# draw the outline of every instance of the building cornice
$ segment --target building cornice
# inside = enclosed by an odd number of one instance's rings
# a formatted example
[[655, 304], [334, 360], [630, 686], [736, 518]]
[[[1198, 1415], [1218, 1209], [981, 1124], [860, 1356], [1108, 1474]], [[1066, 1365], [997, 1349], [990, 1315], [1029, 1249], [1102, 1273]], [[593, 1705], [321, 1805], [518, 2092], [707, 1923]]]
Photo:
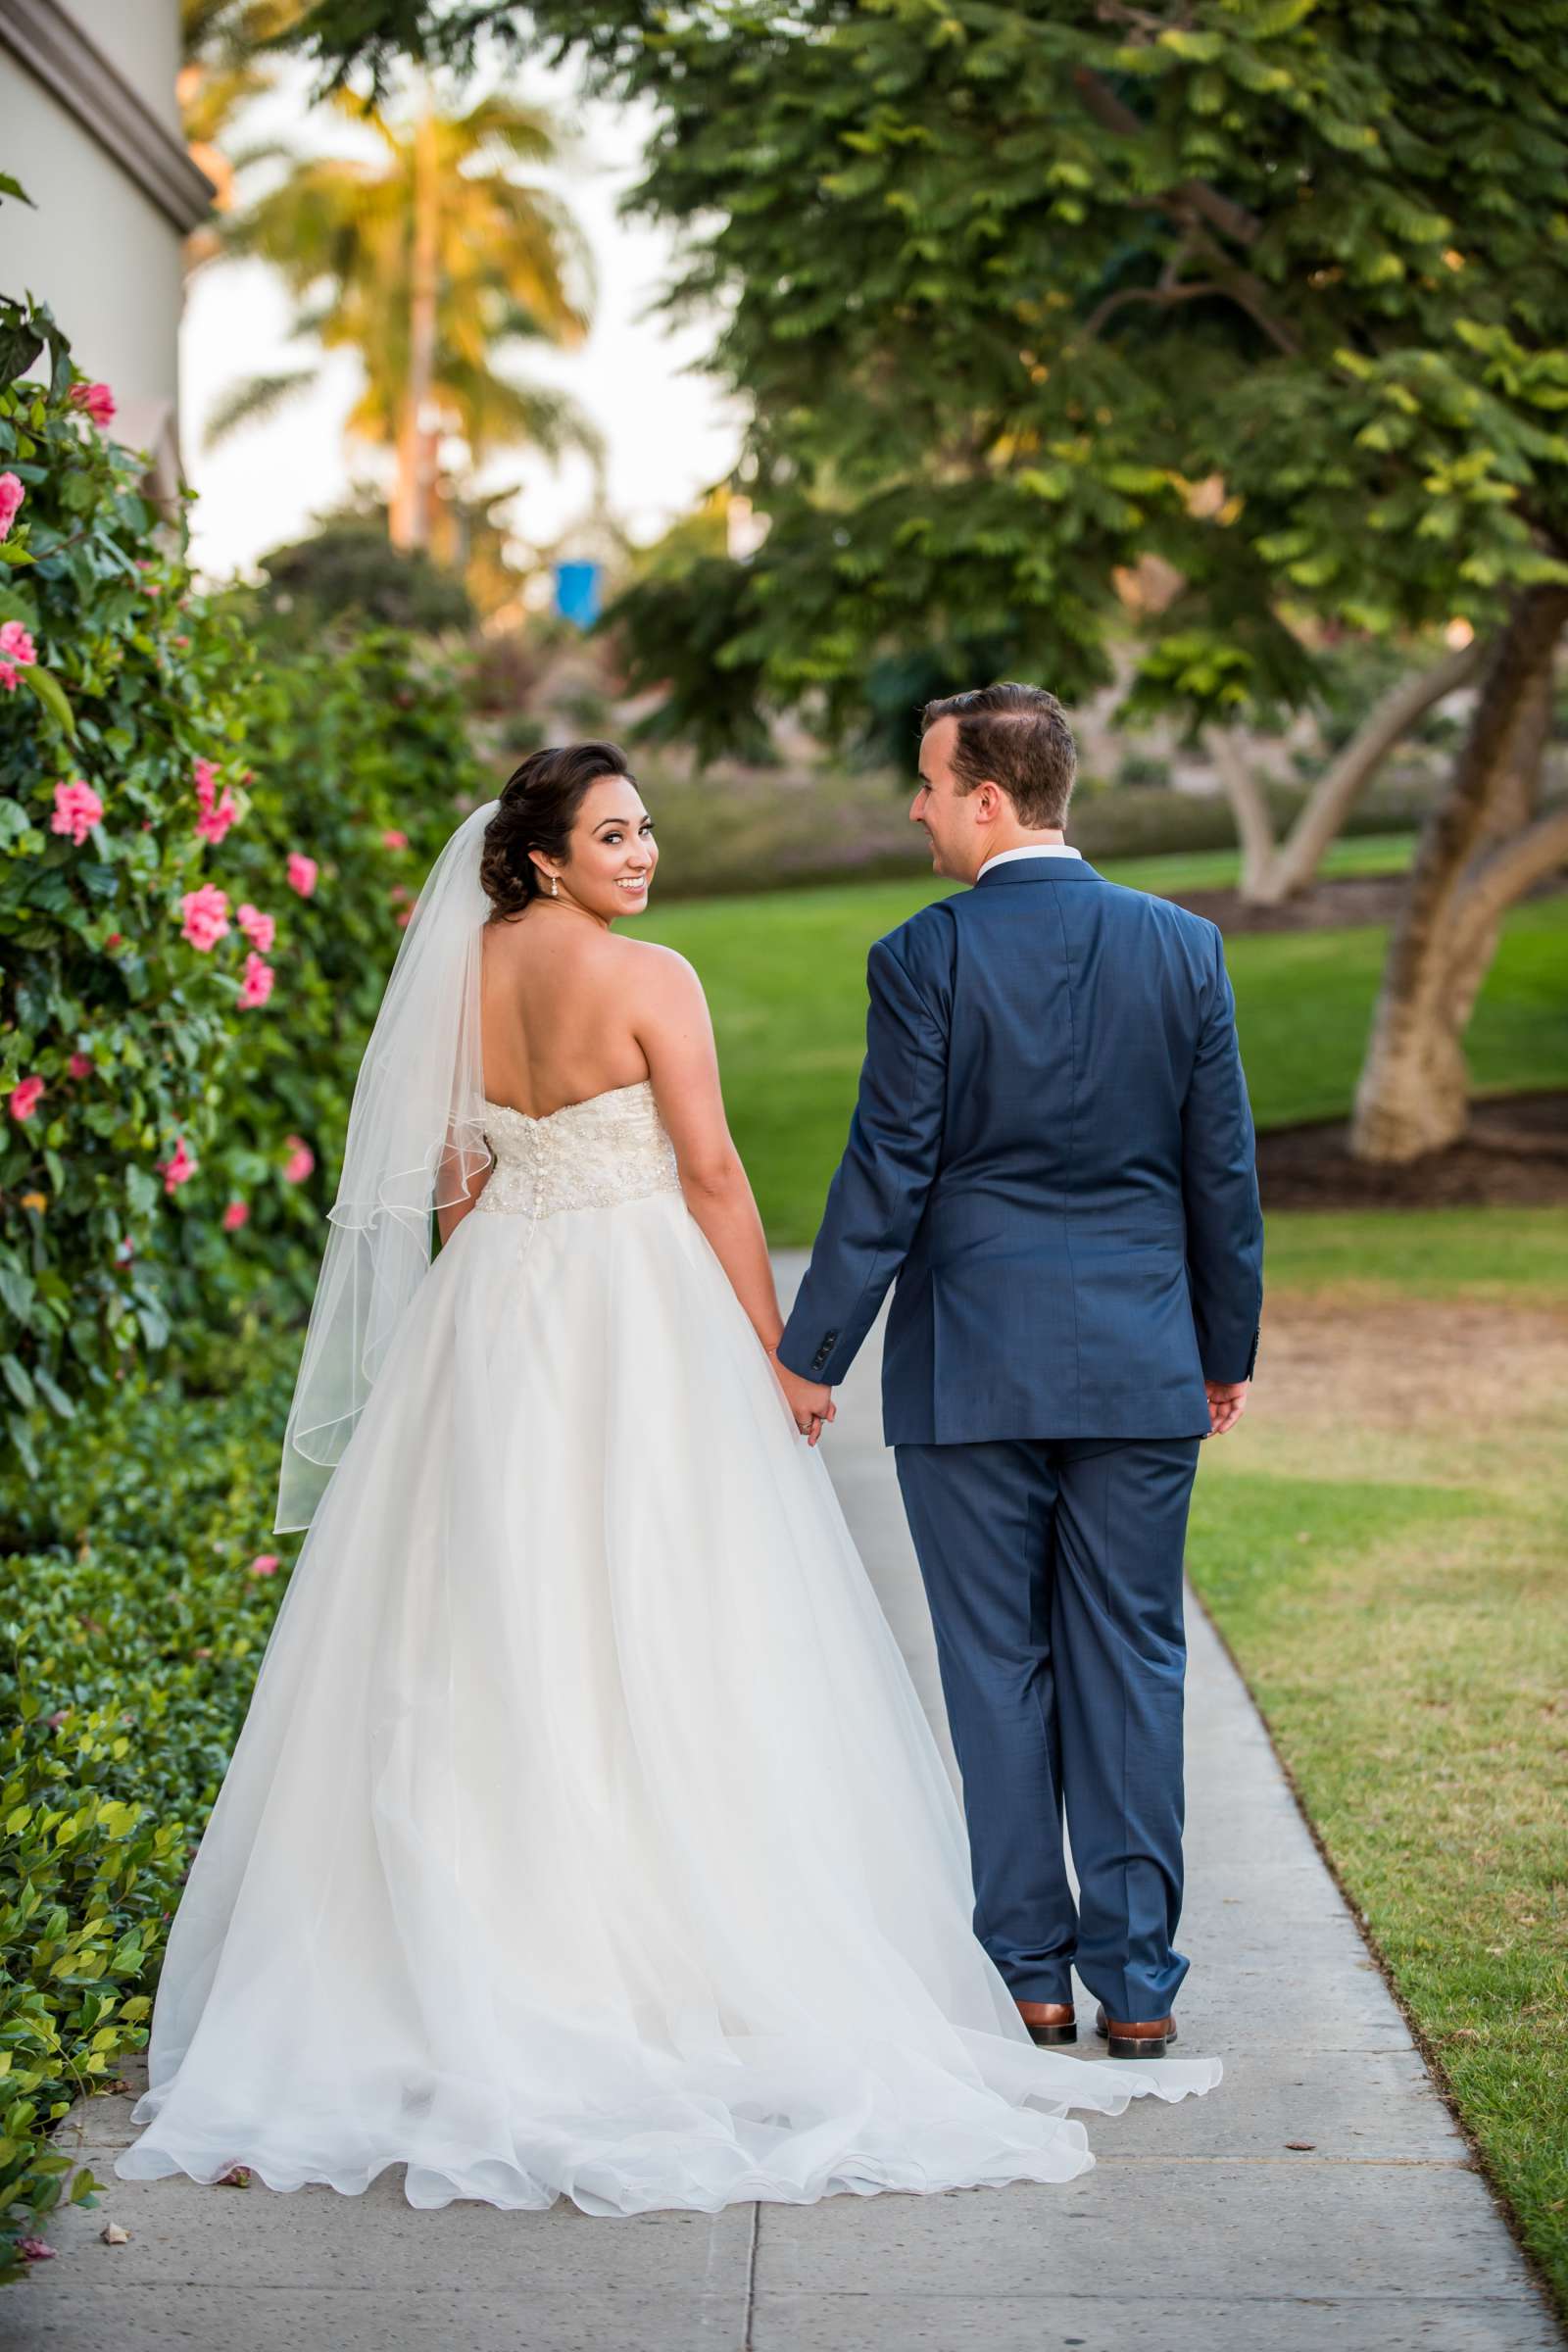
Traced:
[[162, 122], [58, 0], [0, 0], [0, 44], [83, 125], [99, 145], [182, 234], [188, 234], [207, 215], [217, 192], [176, 136]]

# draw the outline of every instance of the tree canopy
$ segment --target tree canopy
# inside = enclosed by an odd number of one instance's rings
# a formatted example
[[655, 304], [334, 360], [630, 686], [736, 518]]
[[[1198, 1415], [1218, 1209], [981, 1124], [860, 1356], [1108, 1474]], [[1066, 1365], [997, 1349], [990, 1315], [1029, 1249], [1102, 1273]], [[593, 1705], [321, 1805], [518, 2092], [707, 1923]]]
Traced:
[[806, 0], [778, 9], [709, 0], [673, 10], [631, 0], [535, 0], [527, 13], [417, 0], [318, 0], [306, 31], [325, 68], [379, 67], [400, 37], [461, 56], [492, 29], [583, 52], [591, 84], [653, 103], [658, 127], [629, 204], [678, 230], [684, 262], [669, 300], [717, 318], [713, 364], [753, 416], [737, 481], [772, 527], [750, 560], [710, 559], [676, 585], [649, 581], [612, 606], [635, 675], [668, 686], [664, 724], [708, 745], [753, 728], [768, 704], [814, 703], [831, 730], [867, 717], [871, 683], [901, 660], [957, 683], [1011, 670], [1075, 699], [1109, 676], [1108, 641], [1129, 631], [1120, 592], [1145, 558], [1163, 558], [1174, 592], [1143, 618], [1130, 708], [1176, 707], [1197, 726], [1299, 702], [1313, 691], [1323, 637], [1348, 629], [1394, 640], [1458, 619], [1488, 637], [1470, 732], [1426, 828], [1395, 937], [1355, 1112], [1355, 1149], [1388, 1159], [1442, 1148], [1465, 1123], [1464, 1031], [1507, 904], [1568, 856], [1568, 810], [1540, 804], [1553, 666], [1568, 611], [1568, 0], [1502, 0], [1480, 11], [1416, 0]]
[[[717, 653], [782, 700], [820, 686], [832, 714], [848, 714], [867, 665], [894, 645], [985, 642], [1073, 695], [1102, 680], [1118, 573], [1152, 549], [1186, 583], [1149, 642], [1136, 697], [1212, 712], [1298, 697], [1311, 681], [1299, 617], [1380, 632], [1497, 612], [1513, 589], [1568, 578], [1568, 8], [1546, 0], [1457, 13], [1430, 0], [1254, 0], [1148, 8], [1113, 0], [869, 0], [671, 10], [542, 0], [506, 16], [514, 37], [579, 42], [600, 84], [655, 100], [661, 121], [633, 205], [681, 230], [687, 255], [673, 301], [710, 304], [721, 319], [714, 364], [755, 411], [742, 476], [773, 529], [760, 554], [705, 582], [728, 604]], [[373, 61], [377, 41], [470, 41], [498, 12], [406, 0], [335, 0], [305, 19], [318, 56]], [[697, 711], [701, 671], [675, 684]]]

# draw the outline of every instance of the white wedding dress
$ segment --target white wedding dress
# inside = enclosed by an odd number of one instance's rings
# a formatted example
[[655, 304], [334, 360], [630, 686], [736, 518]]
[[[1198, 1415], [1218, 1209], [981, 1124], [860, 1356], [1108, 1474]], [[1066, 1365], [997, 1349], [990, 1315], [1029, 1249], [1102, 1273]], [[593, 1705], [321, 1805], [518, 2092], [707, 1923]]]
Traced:
[[248, 1715], [172, 1923], [152, 2020], [149, 2080], [118, 2176], [215, 2179], [243, 2162], [278, 2190], [320, 2181], [352, 2194], [399, 2163], [409, 2203], [543, 2208], [564, 2193], [590, 2214], [1074, 2178], [1094, 2162], [1073, 2108], [1119, 2114], [1136, 2094], [1177, 2099], [1221, 2080], [1216, 2058], [1113, 2064], [1036, 2048], [972, 1927], [962, 1815], [905, 1665], [847, 1530], [820, 1454], [801, 1440], [754, 1332], [679, 1189], [673, 1151], [646, 1080], [538, 1117], [485, 1105], [496, 1165], [479, 1200], [426, 1273], [304, 1544], [263, 1658]]

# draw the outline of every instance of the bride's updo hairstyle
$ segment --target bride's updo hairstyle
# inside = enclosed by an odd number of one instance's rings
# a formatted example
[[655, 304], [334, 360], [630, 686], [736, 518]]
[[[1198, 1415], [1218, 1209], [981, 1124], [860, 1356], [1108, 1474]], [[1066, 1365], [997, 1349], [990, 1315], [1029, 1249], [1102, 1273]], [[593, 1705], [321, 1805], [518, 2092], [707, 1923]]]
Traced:
[[499, 808], [484, 832], [479, 881], [493, 903], [490, 922], [522, 912], [534, 899], [547, 895], [545, 880], [529, 854], [536, 849], [564, 866], [570, 859], [569, 837], [585, 795], [594, 782], [611, 775], [635, 782], [624, 752], [612, 742], [592, 740], [562, 747], [544, 747], [525, 757], [503, 787]]

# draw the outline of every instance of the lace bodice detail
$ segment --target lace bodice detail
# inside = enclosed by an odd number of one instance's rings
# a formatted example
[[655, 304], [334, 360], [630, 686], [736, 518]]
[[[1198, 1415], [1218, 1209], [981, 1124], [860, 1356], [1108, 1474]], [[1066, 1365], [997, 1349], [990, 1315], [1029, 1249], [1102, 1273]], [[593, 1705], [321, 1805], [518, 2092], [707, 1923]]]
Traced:
[[676, 1152], [657, 1109], [651, 1080], [645, 1079], [590, 1097], [539, 1118], [484, 1099], [484, 1130], [497, 1160], [475, 1203], [475, 1211], [543, 1217], [568, 1209], [611, 1206], [656, 1193], [679, 1191]]

